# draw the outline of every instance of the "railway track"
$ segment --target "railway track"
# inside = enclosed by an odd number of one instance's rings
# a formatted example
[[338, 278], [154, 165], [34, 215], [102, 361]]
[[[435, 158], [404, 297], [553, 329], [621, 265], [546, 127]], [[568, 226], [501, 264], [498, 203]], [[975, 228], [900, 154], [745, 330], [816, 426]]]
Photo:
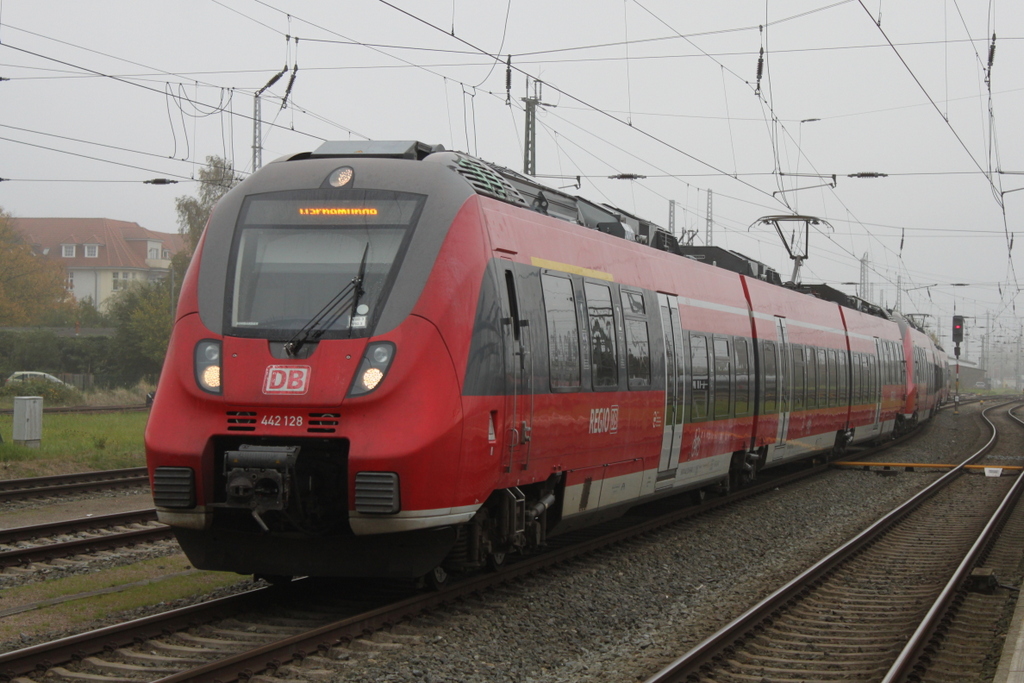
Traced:
[[[597, 530], [565, 535], [549, 552], [506, 565], [498, 572], [472, 575], [436, 591], [415, 591], [411, 585], [389, 583], [377, 589], [373, 583], [331, 584], [305, 579], [277, 589], [260, 589], [0, 655], [0, 680], [48, 681], [117, 678], [129, 674], [137, 680], [152, 666], [150, 679], [168, 683], [176, 681], [228, 681], [305, 659], [317, 652], [337, 655], [347, 644], [371, 632], [448, 603], [475, 594], [687, 518], [725, 506], [824, 471], [825, 465], [794, 472], [727, 497], [651, 517], [624, 518]], [[359, 597], [354, 602], [330, 597], [347, 594]]]
[[[259, 590], [158, 615], [51, 643], [0, 655], [0, 680], [56, 681], [126, 677], [170, 683], [180, 681], [228, 681], [275, 669], [286, 672], [293, 666], [322, 667], [326, 672], [353, 653], [368, 633], [390, 642], [417, 637], [389, 627], [463, 598], [495, 590], [498, 586], [700, 514], [705, 514], [827, 470], [825, 465], [793, 471], [724, 498], [711, 499], [700, 505], [681, 509], [655, 505], [643, 514], [617, 520], [601, 528], [555, 538], [550, 552], [507, 564], [500, 572], [471, 575], [438, 591], [423, 592], [391, 585], [379, 590], [372, 584], [325, 584], [311, 580], [297, 581], [284, 588]], [[335, 596], [347, 593], [360, 596], [360, 602], [349, 604]]]
[[0, 568], [19, 566], [105, 550], [171, 538], [173, 534], [170, 528], [157, 522], [154, 508], [77, 519], [60, 522], [0, 530]]
[[[1021, 513], [1011, 514], [1024, 486], [1022, 477], [967, 475], [962, 464], [718, 631], [650, 679], [647, 683], [772, 680], [905, 680], [912, 672], [916, 680], [983, 680], [981, 671], [990, 664], [998, 644], [996, 623], [1006, 616], [1008, 601], [974, 597], [969, 590], [972, 573], [988, 556], [1009, 574], [1014, 555], [1020, 563]], [[993, 434], [987, 444], [963, 463], [1005, 462], [1007, 455], [1019, 452], [1020, 436], [995, 451], [999, 424], [1005, 429], [1011, 428], [1005, 405], [984, 411]], [[999, 577], [988, 565], [975, 572], [974, 582], [992, 594]], [[1012, 521], [1005, 539], [993, 540], [1007, 519]], [[980, 628], [979, 618], [989, 626]]]
[[11, 501], [51, 497], [77, 493], [110, 490], [148, 486], [149, 482], [146, 467], [122, 469], [18, 479], [0, 480], [0, 503]]

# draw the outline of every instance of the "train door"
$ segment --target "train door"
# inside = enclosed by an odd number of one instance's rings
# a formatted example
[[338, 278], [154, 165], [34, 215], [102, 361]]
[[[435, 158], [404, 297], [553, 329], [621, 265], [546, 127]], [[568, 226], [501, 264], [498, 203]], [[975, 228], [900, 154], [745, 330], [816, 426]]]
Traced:
[[788, 431], [790, 420], [792, 399], [791, 362], [791, 355], [785, 318], [776, 317], [776, 323], [778, 342], [777, 346], [778, 360], [777, 366], [778, 370], [778, 429], [776, 447], [778, 448], [787, 446]]
[[675, 296], [658, 293], [665, 346], [666, 397], [664, 412], [664, 425], [662, 449], [657, 478], [658, 482], [671, 480], [675, 478], [681, 448], [685, 407], [684, 398], [684, 353], [677, 298]]
[[517, 274], [519, 267], [513, 261], [502, 261], [502, 274], [502, 329], [505, 383], [505, 411], [501, 420], [504, 433], [505, 463], [506, 472], [528, 468], [532, 426], [533, 404], [533, 377], [531, 336], [529, 323], [523, 317]]

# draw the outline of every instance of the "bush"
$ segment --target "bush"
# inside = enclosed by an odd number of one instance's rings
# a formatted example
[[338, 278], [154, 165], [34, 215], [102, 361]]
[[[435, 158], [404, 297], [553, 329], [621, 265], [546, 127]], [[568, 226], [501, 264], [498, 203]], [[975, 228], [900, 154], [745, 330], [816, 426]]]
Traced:
[[44, 406], [56, 406], [79, 405], [84, 402], [82, 394], [74, 387], [45, 380], [35, 380], [22, 382], [12, 382], [0, 389], [0, 397], [10, 400], [19, 396], [42, 396]]

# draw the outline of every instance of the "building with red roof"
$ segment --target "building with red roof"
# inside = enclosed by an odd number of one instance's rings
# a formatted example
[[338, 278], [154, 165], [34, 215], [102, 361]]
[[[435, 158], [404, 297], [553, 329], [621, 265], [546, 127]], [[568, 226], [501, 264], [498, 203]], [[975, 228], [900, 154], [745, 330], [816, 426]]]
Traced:
[[162, 279], [168, 275], [171, 257], [185, 248], [182, 235], [156, 232], [142, 227], [136, 223], [102, 218], [12, 218], [11, 223], [38, 256], [61, 263], [66, 268], [69, 289], [78, 300], [90, 299], [98, 309], [102, 309], [112, 294], [128, 286], [131, 282]]

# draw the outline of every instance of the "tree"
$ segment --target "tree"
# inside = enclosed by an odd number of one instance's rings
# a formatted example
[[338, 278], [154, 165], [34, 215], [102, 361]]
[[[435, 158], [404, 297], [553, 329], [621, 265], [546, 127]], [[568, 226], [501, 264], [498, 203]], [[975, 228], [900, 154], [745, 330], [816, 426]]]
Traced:
[[199, 171], [199, 179], [200, 183], [198, 197], [184, 196], [176, 198], [176, 207], [180, 232], [185, 239], [189, 255], [194, 252], [212, 210], [219, 199], [241, 180], [236, 176], [231, 162], [215, 155], [206, 156], [207, 166]]
[[70, 298], [65, 285], [66, 275], [64, 269], [60, 264], [33, 254], [31, 247], [14, 228], [9, 214], [0, 209], [0, 325], [25, 325], [39, 320], [46, 314], [63, 305]]
[[147, 376], [155, 379], [161, 369], [169, 340], [172, 324], [170, 309], [170, 281], [166, 279], [157, 281], [138, 281], [118, 292], [108, 302], [109, 317], [115, 322], [116, 329], [113, 342], [121, 355], [119, 371], [121, 381], [131, 383]]
[[53, 309], [38, 320], [42, 326], [53, 327], [102, 328], [111, 326], [111, 321], [107, 315], [96, 308], [92, 301], [91, 297], [87, 296], [79, 301], [71, 297], [61, 305]]

